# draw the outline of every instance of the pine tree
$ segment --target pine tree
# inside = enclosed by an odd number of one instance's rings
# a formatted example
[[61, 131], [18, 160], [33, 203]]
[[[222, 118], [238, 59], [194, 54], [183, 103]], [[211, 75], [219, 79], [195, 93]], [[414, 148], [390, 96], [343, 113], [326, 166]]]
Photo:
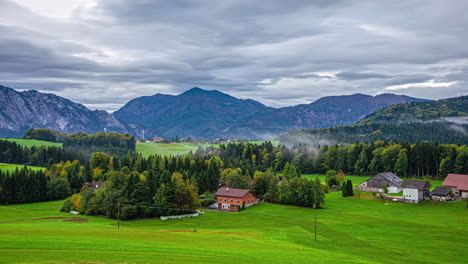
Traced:
[[342, 189], [342, 197], [346, 197], [348, 196], [348, 192], [347, 183], [345, 180], [342, 184], [341, 191]]
[[346, 185], [346, 189], [347, 189], [346, 191], [348, 196], [354, 196], [353, 187], [352, 181], [349, 179], [348, 178]]

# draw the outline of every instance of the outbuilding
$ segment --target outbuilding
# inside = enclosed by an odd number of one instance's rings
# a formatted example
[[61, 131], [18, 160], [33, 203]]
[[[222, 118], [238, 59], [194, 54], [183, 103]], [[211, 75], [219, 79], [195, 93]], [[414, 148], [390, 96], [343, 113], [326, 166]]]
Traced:
[[399, 193], [401, 190], [401, 182], [404, 181], [391, 172], [383, 172], [385, 173], [380, 173], [374, 176], [361, 184], [357, 185], [357, 189], [362, 191], [371, 192], [376, 192], [383, 193], [385, 189], [381, 187], [386, 186], [388, 193]]
[[446, 201], [451, 199], [450, 195], [452, 192], [452, 188], [448, 187], [437, 187], [431, 192], [430, 193], [432, 197], [432, 200], [439, 201]]

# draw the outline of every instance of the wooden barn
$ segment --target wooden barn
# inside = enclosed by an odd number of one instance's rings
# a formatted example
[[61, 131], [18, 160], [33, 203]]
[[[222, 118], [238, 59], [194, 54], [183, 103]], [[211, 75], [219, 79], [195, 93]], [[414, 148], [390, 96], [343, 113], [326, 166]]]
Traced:
[[218, 209], [222, 210], [233, 211], [238, 211], [243, 206], [248, 207], [252, 205], [257, 204], [259, 200], [250, 190], [222, 187], [216, 192], [215, 196], [217, 196], [218, 205]]
[[362, 191], [384, 193], [382, 186], [386, 186], [389, 193], [399, 193], [401, 190], [401, 184], [403, 180], [394, 174], [390, 172], [383, 172], [385, 173], [380, 173], [374, 176], [361, 184], [357, 185], [357, 189]]

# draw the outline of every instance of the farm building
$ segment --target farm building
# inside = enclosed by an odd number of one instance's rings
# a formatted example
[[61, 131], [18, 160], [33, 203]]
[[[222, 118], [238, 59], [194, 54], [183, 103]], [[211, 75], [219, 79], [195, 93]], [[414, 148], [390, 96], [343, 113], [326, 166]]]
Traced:
[[456, 174], [448, 174], [444, 181], [442, 185], [446, 187], [451, 187], [452, 191], [456, 197], [457, 196], [464, 198], [468, 198], [468, 175]]
[[390, 172], [383, 172], [385, 173], [380, 173], [374, 176], [361, 184], [357, 185], [357, 189], [361, 191], [371, 192], [375, 192], [384, 193], [382, 186], [386, 186], [389, 193], [397, 193], [401, 191], [401, 182], [404, 181], [394, 174]]
[[403, 191], [403, 196], [406, 202], [414, 203], [418, 203], [421, 200], [429, 196], [430, 187], [429, 183], [425, 181], [410, 180], [406, 180], [401, 184]]
[[245, 204], [245, 208], [258, 203], [259, 199], [249, 190], [243, 189], [239, 189], [222, 187], [216, 192], [215, 196], [217, 196], [218, 205], [218, 209], [232, 211], [238, 211]]
[[164, 140], [164, 138], [160, 137], [153, 137], [152, 140], [152, 142], [160, 142]]
[[446, 201], [451, 199], [450, 195], [452, 192], [452, 188], [450, 187], [437, 187], [431, 192], [430, 193], [432, 197], [432, 200], [439, 201]]

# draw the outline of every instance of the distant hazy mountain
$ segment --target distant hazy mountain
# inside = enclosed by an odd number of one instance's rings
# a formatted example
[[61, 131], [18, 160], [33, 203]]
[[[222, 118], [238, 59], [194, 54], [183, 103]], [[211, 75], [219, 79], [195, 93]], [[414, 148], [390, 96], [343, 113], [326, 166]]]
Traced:
[[161, 94], [140, 97], [132, 100], [113, 114], [119, 120], [131, 124], [138, 124], [149, 128], [161, 135], [169, 138], [173, 136], [199, 138], [214, 138], [218, 136], [221, 131], [234, 124], [241, 119], [254, 114], [271, 109], [256, 101], [248, 99], [246, 100], [239, 99], [218, 91], [208, 91], [195, 87], [177, 96]]
[[158, 94], [151, 96], [145, 96], [133, 99], [113, 114], [98, 110], [93, 111], [82, 105], [56, 95], [30, 91], [19, 92], [0, 85], [0, 136], [21, 136], [30, 128], [48, 128], [67, 133], [81, 132], [92, 133], [103, 131], [123, 133], [129, 133], [138, 137], [150, 137], [155, 135], [171, 138], [176, 136], [198, 138], [233, 138], [270, 139], [291, 130], [305, 128], [310, 129], [352, 124], [372, 113], [390, 105], [420, 101], [424, 100], [400, 95], [384, 94], [373, 97], [361, 94], [324, 97], [310, 104], [276, 109], [268, 107], [256, 101], [239, 99], [215, 90], [209, 91], [195, 87], [179, 95]]
[[391, 105], [408, 103], [412, 102], [429, 101], [422, 99], [414, 98], [406, 96], [390, 94], [382, 94], [374, 97], [362, 94], [355, 94], [351, 95], [323, 97], [310, 104], [268, 110], [248, 117], [242, 120], [235, 125], [228, 128], [220, 134], [224, 137], [242, 137], [263, 139], [267, 139], [294, 129], [311, 129], [331, 127], [339, 125], [347, 125], [355, 123], [370, 114], [376, 111]]
[[16, 137], [21, 136], [30, 128], [48, 128], [62, 132], [69, 133], [81, 132], [92, 133], [103, 131], [112, 132], [137, 134], [141, 133], [144, 129], [140, 127], [131, 128], [117, 120], [113, 115], [101, 110], [92, 111], [81, 104], [75, 103], [67, 99], [51, 94], [42, 93], [32, 90], [21, 92], [0, 85], [0, 137]]
[[329, 144], [344, 143], [352, 143], [358, 141], [364, 142], [365, 141], [371, 142], [379, 140], [385, 140], [389, 142], [393, 140], [414, 142], [428, 140], [440, 143], [461, 144], [468, 144], [468, 96], [461, 96], [463, 97], [452, 98], [429, 102], [416, 102], [405, 104], [393, 105], [378, 111], [361, 120], [357, 124], [345, 126], [338, 126], [329, 128], [317, 129], [304, 129], [291, 131], [280, 136], [280, 141], [284, 144], [289, 145], [301, 143]]

